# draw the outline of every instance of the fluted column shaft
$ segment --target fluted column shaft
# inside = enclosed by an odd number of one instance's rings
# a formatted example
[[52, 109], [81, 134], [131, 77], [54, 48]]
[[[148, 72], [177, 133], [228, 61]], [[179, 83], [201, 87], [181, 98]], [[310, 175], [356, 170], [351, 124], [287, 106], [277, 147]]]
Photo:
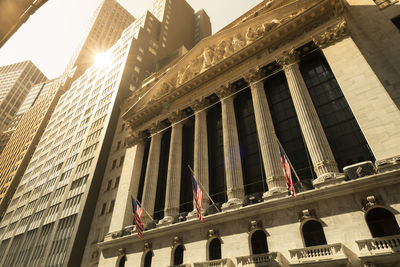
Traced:
[[165, 219], [170, 220], [179, 213], [180, 196], [181, 182], [181, 176], [182, 154], [182, 137], [183, 123], [177, 123], [172, 125], [171, 139], [170, 144], [169, 159], [168, 163], [167, 184], [166, 189], [165, 212]]
[[[205, 191], [209, 192], [209, 175], [208, 152], [207, 125], [207, 115], [206, 110], [201, 110], [201, 106], [197, 105], [194, 107], [195, 113], [195, 123], [194, 146], [194, 160], [193, 164], [195, 176], [201, 184]], [[203, 195], [202, 209], [206, 209], [208, 207], [209, 201], [205, 193]], [[194, 210], [196, 209], [194, 205]]]
[[221, 101], [222, 118], [223, 138], [224, 156], [227, 191], [228, 203], [237, 204], [242, 203], [244, 196], [243, 176], [241, 163], [239, 143], [234, 107], [233, 96], [230, 97], [222, 98]]
[[250, 84], [250, 86], [253, 103], [255, 118], [258, 136], [261, 151], [268, 189], [268, 194], [287, 191], [285, 179], [283, 174], [282, 165], [279, 152], [278, 142], [275, 131], [271, 114], [265, 92], [263, 81], [258, 81]]
[[300, 71], [299, 67], [299, 63], [296, 57], [292, 55], [289, 55], [290, 59], [285, 62], [287, 63], [282, 65], [286, 76], [289, 88], [300, 125], [315, 171], [317, 175], [317, 183], [319, 179], [322, 182], [330, 178], [334, 178], [339, 171], [332, 152], [312, 100]]
[[159, 169], [160, 155], [161, 144], [162, 134], [160, 133], [156, 133], [151, 137], [151, 141], [148, 158], [144, 185], [142, 201], [142, 208], [146, 211], [143, 213], [143, 217], [142, 221], [146, 223], [152, 219], [147, 215], [149, 214], [153, 216], [155, 204], [156, 195]]

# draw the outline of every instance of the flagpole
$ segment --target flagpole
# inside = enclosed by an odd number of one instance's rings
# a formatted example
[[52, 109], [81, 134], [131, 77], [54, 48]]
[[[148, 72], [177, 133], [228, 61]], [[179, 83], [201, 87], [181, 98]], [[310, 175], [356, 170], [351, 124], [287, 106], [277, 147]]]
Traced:
[[304, 187], [302, 183], [297, 174], [297, 173], [294, 168], [293, 165], [292, 165], [290, 160], [285, 151], [278, 138], [276, 136], [276, 139], [282, 150], [284, 154], [285, 154], [289, 164], [294, 173], [296, 177], [296, 178], [300, 184], [303, 189]]
[[195, 175], [191, 167], [190, 166], [189, 164], [188, 167], [191, 172], [193, 177], [199, 185], [200, 186], [202, 190], [211, 201], [216, 208], [218, 212], [221, 212], [217, 205], [215, 203], [210, 196], [207, 191], [208, 190], [204, 190], [204, 187], [202, 185], [195, 176]]
[[[147, 217], [148, 215], [153, 222], [154, 220], [154, 219], [142, 206], [142, 205], [137, 198], [133, 199], [139, 204], [141, 209], [147, 214]], [[129, 189], [128, 192], [131, 193], [132, 196], [133, 194]]]

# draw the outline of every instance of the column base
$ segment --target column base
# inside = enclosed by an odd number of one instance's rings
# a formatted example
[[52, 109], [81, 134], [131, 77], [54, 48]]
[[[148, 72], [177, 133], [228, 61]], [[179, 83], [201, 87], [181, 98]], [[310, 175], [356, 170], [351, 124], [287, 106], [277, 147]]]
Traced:
[[345, 175], [342, 173], [326, 173], [313, 180], [313, 185], [316, 189], [334, 185], [341, 183], [345, 181]]
[[243, 199], [237, 198], [233, 198], [229, 200], [228, 201], [228, 202], [222, 204], [222, 211], [225, 211], [239, 208], [243, 206]]
[[171, 225], [174, 221], [174, 217], [172, 216], [166, 216], [158, 222], [157, 226], [164, 226]]
[[[186, 217], [186, 219], [187, 221], [195, 219], [199, 220], [198, 219], [197, 210], [195, 209], [191, 211], [191, 213], [190, 211]], [[202, 210], [202, 214], [204, 217], [205, 210]]]
[[268, 191], [263, 194], [263, 200], [266, 201], [273, 199], [282, 198], [289, 196], [289, 192], [286, 188], [278, 187], [277, 188], [273, 188], [273, 189]]

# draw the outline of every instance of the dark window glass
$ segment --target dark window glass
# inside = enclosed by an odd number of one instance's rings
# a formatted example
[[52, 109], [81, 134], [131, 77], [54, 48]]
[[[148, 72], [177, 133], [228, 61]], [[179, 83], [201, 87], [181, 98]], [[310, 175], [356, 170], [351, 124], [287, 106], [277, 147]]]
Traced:
[[109, 191], [112, 185], [112, 180], [109, 180], [108, 182], [106, 191]]
[[304, 224], [302, 228], [303, 236], [305, 244], [306, 247], [322, 245], [326, 245], [327, 243], [323, 229], [321, 223], [315, 220], [310, 220]]
[[118, 176], [117, 178], [116, 176], [115, 185], [114, 183], [114, 188], [118, 187], [120, 180], [120, 176]]
[[188, 165], [193, 169], [194, 145], [194, 116], [186, 120], [183, 128], [183, 132], [182, 161], [182, 165], [181, 174], [182, 178], [181, 181], [180, 208], [180, 212], [189, 212], [193, 210], [193, 204], [192, 183], [191, 172]]
[[104, 215], [104, 214], [106, 210], [106, 205], [108, 204], [104, 203], [103, 204], [100, 215]]
[[259, 147], [256, 124], [254, 115], [253, 104], [250, 90], [246, 89], [237, 94], [234, 101], [239, 140], [240, 150], [244, 180], [244, 186], [246, 195], [266, 191], [265, 181], [264, 177], [265, 177], [262, 165], [261, 154]]
[[265, 233], [261, 230], [258, 230], [254, 232], [251, 237], [252, 253], [255, 254], [259, 254], [268, 253], [268, 248], [267, 244], [266, 237]]
[[400, 230], [397, 222], [393, 214], [387, 210], [383, 208], [374, 208], [369, 211], [366, 216], [366, 220], [371, 233], [373, 237], [381, 237], [400, 234]]
[[124, 256], [120, 259], [119, 264], [118, 266], [121, 267], [125, 267], [126, 256]]
[[151, 267], [152, 259], [152, 251], [148, 251], [146, 255], [144, 260], [144, 264], [143, 267]]
[[300, 68], [313, 102], [337, 163], [340, 170], [344, 167], [361, 161], [370, 160], [374, 161], [374, 158], [355, 118], [325, 58], [322, 56], [320, 51], [316, 51], [302, 58]]
[[209, 260], [212, 260], [221, 259], [221, 243], [219, 239], [217, 238], [215, 238], [210, 242], [209, 247]]
[[[301, 180], [311, 180], [314, 175], [312, 165], [304, 141], [293, 103], [286, 80], [286, 78], [283, 72], [280, 72], [266, 79], [264, 85], [273, 121], [276, 134], [280, 142], [295, 170]], [[298, 187], [296, 179], [293, 178], [297, 188]]]
[[183, 262], [183, 254], [184, 250], [182, 245], [178, 245], [175, 250], [174, 253], [174, 265], [181, 265]]
[[208, 143], [209, 177], [209, 182], [210, 194], [214, 201], [214, 202], [219, 203], [217, 202], [223, 203], [227, 201], [226, 193], [225, 174], [225, 170], [223, 144], [222, 118], [221, 113], [221, 104], [219, 103], [213, 106], [207, 113], [207, 121]]
[[167, 177], [168, 165], [169, 151], [171, 132], [171, 128], [168, 128], [163, 134], [161, 142], [160, 155], [160, 159], [158, 177], [156, 196], [154, 211], [154, 219], [162, 219], [164, 216], [165, 194], [166, 190]]
[[144, 187], [144, 183], [147, 166], [149, 151], [151, 138], [147, 138], [144, 152], [143, 160], [142, 164], [141, 173], [138, 191], [137, 199], [140, 203], [142, 200], [142, 196]]
[[396, 26], [399, 31], [400, 29], [400, 15], [398, 16], [397, 16], [391, 19], [392, 23]]

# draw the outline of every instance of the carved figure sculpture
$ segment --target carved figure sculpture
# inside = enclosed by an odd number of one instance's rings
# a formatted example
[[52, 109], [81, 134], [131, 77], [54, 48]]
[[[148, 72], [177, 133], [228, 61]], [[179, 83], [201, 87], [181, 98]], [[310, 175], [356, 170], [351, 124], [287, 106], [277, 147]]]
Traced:
[[203, 70], [207, 69], [212, 66], [212, 63], [214, 55], [213, 49], [212, 51], [209, 47], [205, 47], [202, 53], [203, 59], [203, 66], [202, 70], [205, 71]]
[[245, 40], [244, 39], [239, 32], [238, 34], [237, 34], [233, 37], [232, 44], [233, 51], [235, 52], [243, 48], [246, 44]]
[[257, 38], [258, 37], [256, 31], [251, 27], [249, 27], [246, 33], [246, 44], [249, 44], [255, 41]]

